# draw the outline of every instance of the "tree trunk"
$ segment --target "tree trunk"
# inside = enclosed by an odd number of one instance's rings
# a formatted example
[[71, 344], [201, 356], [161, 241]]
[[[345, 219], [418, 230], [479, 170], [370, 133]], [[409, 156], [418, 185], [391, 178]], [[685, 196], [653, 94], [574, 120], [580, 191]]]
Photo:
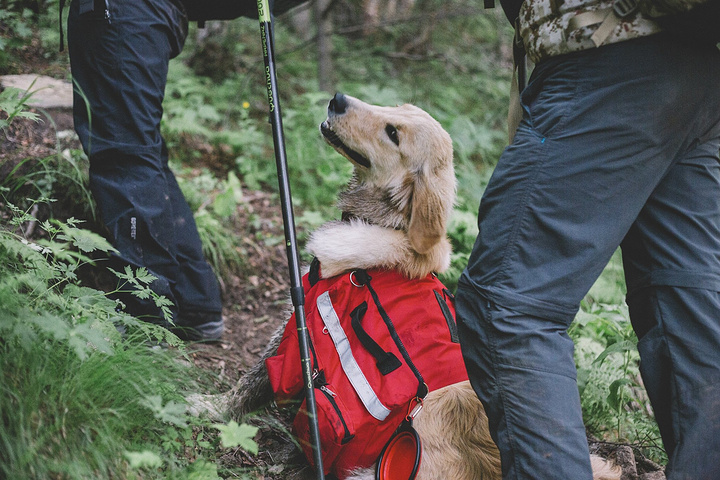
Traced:
[[314, 10], [318, 33], [317, 38], [318, 70], [318, 85], [320, 90], [331, 93], [335, 90], [335, 86], [332, 44], [332, 19], [329, 10], [332, 0], [315, 0]]

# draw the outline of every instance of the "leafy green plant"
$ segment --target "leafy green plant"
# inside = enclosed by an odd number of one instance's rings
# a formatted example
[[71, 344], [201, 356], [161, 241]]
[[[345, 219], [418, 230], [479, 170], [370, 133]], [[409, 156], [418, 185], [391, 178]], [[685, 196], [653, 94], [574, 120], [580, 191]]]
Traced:
[[[217, 478], [215, 465], [196, 454], [188, 458], [186, 449], [196, 450], [212, 457], [216, 445], [203, 439], [202, 431], [210, 427], [185, 413], [184, 392], [198, 389], [187, 365], [177, 361], [184, 351], [177, 337], [160, 327], [140, 321], [118, 310], [118, 305], [103, 292], [81, 285], [76, 274], [81, 266], [92, 261], [89, 255], [99, 252], [109, 252], [113, 249], [102, 237], [78, 227], [79, 221], [71, 219], [66, 222], [47, 221], [40, 224], [47, 237], [33, 242], [8, 229], [0, 229], [0, 413], [3, 427], [0, 431], [0, 477], [36, 479], [53, 478], [135, 478], [132, 471], [142, 471], [142, 478]], [[35, 217], [6, 201], [3, 207], [12, 214], [7, 226], [16, 230]], [[125, 271], [118, 275], [143, 290], [152, 279], [146, 273]], [[149, 348], [159, 342], [172, 348]]]
[[[88, 159], [79, 149], [68, 149], [61, 151], [58, 143], [56, 153], [43, 158], [28, 157], [18, 161], [0, 181], [0, 187], [5, 188], [5, 195], [17, 203], [22, 202], [26, 203], [26, 198], [53, 198], [56, 192], [61, 192], [64, 202], [76, 204], [83, 207], [78, 212], [95, 219], [95, 204], [88, 188]], [[42, 119], [39, 114], [29, 111], [27, 103], [34, 93], [33, 82], [26, 91], [10, 87], [0, 92], [0, 111], [5, 113], [5, 118], [0, 117], [0, 131], [5, 132], [15, 119], [24, 118], [38, 122]], [[53, 118], [46, 114], [44, 118], [54, 126]]]
[[447, 287], [452, 291], [456, 290], [458, 280], [468, 262], [468, 259], [478, 231], [476, 214], [470, 212], [459, 210], [455, 210], [450, 218], [448, 229], [448, 236], [450, 239], [453, 250], [450, 267], [447, 271], [440, 275], [440, 278]]
[[[164, 319], [171, 323], [173, 316], [172, 312], [173, 302], [166, 297], [157, 294], [150, 286], [157, 278], [148, 272], [146, 268], [140, 268], [135, 271], [129, 266], [125, 266], [124, 270], [121, 272], [108, 268], [121, 282], [122, 286], [108, 293], [110, 295], [117, 293], [129, 293], [143, 300], [152, 299], [155, 305], [160, 311]], [[173, 343], [177, 345], [177, 340], [173, 339]], [[120, 302], [118, 306], [125, 307]], [[138, 324], [132, 325], [137, 326]]]
[[31, 92], [32, 84], [26, 91], [13, 87], [9, 87], [0, 92], [0, 113], [5, 112], [6, 119], [0, 116], [0, 131], [4, 131], [12, 122], [16, 118], [25, 118], [37, 121], [41, 118], [37, 113], [31, 112], [27, 110], [27, 103], [35, 92]]
[[13, 50], [20, 48], [31, 38], [33, 32], [31, 26], [32, 11], [26, 8], [14, 9], [8, 8], [4, 8], [0, 10], [0, 73], [7, 69], [13, 60]]
[[258, 454], [258, 445], [253, 439], [260, 428], [244, 424], [238, 424], [234, 420], [226, 424], [216, 424], [212, 426], [219, 430], [221, 443], [224, 448], [230, 448], [239, 446], [248, 452]]
[[[23, 206], [29, 204], [27, 198], [59, 198], [63, 201], [56, 208], [66, 211], [71, 211], [80, 216], [91, 219], [96, 219], [96, 205], [88, 185], [88, 159], [79, 149], [67, 149], [61, 152], [42, 158], [36, 158], [28, 157], [18, 162], [5, 178], [0, 178], [0, 187], [6, 188], [6, 194], [9, 199]], [[45, 205], [51, 210], [53, 206], [49, 203]]]
[[27, 103], [34, 93], [28, 90], [24, 91], [15, 87], [6, 87], [0, 94], [0, 112], [6, 113], [6, 118], [0, 118], [0, 130], [3, 130], [10, 125], [15, 118], [28, 118], [36, 121], [40, 119], [37, 113], [26, 111]]
[[[229, 148], [231, 153], [237, 158], [253, 158], [257, 160], [270, 145], [271, 140], [258, 127], [258, 120], [251, 117], [251, 105], [248, 100], [238, 101], [238, 90], [243, 91], [236, 78], [230, 78], [220, 85], [212, 85], [209, 79], [192, 76], [187, 66], [179, 62], [171, 62], [168, 77], [165, 100], [163, 104], [164, 111], [162, 127], [165, 134], [170, 138], [186, 135], [196, 136], [208, 140], [213, 146], [222, 145]], [[234, 167], [229, 163], [228, 168]]]
[[[163, 128], [170, 134], [186, 133], [204, 136], [210, 138], [213, 133], [211, 126], [219, 124], [222, 120], [222, 115], [208, 98], [209, 85], [197, 78], [182, 74], [188, 70], [180, 64], [174, 64], [173, 75], [169, 75], [166, 93], [166, 100], [163, 105], [164, 110], [163, 121]], [[181, 76], [175, 78], [175, 70], [181, 70], [176, 74]]]
[[243, 198], [242, 187], [238, 178], [234, 173], [230, 172], [225, 180], [218, 180], [206, 170], [195, 176], [179, 176], [178, 182], [188, 203], [193, 211], [196, 224], [203, 246], [203, 252], [219, 276], [223, 276], [244, 266], [243, 258], [246, 252], [240, 243], [241, 239], [236, 236], [232, 230], [232, 219]]
[[610, 262], [583, 302], [569, 333], [575, 342], [575, 358], [578, 371], [578, 380], [585, 423], [591, 433], [606, 440], [632, 443], [644, 448], [647, 456], [661, 462], [666, 461], [661, 449], [655, 447], [661, 444], [658, 430], [639, 373], [639, 355], [637, 349], [637, 340], [630, 322], [627, 307], [624, 303], [624, 281], [619, 251]]
[[636, 341], [624, 306], [602, 305], [594, 308], [593, 313], [581, 312], [571, 330], [571, 335], [576, 343], [576, 362], [578, 366], [578, 379], [585, 422], [588, 430], [598, 437], [606, 440], [633, 444], [642, 450], [648, 457], [665, 464], [666, 458], [662, 450], [660, 436], [639, 374]]

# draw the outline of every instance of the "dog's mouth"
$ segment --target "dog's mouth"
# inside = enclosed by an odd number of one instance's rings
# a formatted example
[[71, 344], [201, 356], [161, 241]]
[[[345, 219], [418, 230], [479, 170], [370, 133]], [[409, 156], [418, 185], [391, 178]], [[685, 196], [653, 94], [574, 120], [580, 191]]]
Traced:
[[327, 121], [326, 121], [321, 124], [320, 129], [323, 136], [327, 142], [341, 154], [353, 162], [366, 168], [370, 168], [371, 164], [369, 159], [358, 152], [352, 149], [345, 144], [332, 129]]

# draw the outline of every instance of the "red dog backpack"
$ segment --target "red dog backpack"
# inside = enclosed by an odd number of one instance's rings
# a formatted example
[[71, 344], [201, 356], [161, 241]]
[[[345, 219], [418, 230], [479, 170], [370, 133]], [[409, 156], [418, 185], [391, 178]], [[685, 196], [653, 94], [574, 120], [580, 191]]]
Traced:
[[[332, 473], [342, 480], [351, 469], [373, 465], [386, 443], [408, 415], [410, 409], [430, 391], [468, 379], [458, 342], [453, 296], [433, 274], [421, 279], [410, 280], [395, 271], [378, 269], [355, 271], [327, 279], [319, 279], [319, 264], [315, 261], [310, 272], [303, 277], [306, 317], [310, 341], [316, 403], [325, 473]], [[278, 405], [303, 398], [303, 378], [301, 370], [296, 324], [293, 316], [288, 323], [276, 355], [265, 360], [270, 380]], [[303, 400], [293, 422], [293, 429], [309, 462], [313, 462], [306, 408]]]

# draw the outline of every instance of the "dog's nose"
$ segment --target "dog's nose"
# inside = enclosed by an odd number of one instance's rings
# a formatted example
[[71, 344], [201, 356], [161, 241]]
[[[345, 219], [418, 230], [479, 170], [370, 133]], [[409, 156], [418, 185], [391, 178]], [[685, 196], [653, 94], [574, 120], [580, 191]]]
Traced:
[[337, 114], [344, 114], [346, 110], [347, 106], [347, 100], [344, 94], [340, 93], [336, 93], [329, 103], [328, 110], [330, 113]]

